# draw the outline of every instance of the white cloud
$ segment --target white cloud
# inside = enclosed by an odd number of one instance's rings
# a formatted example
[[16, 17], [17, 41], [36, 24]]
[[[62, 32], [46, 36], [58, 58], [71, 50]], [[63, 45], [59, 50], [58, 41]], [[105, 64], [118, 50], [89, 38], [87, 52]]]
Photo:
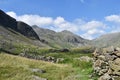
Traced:
[[8, 12], [7, 13], [7, 14], [16, 19], [17, 17], [16, 13], [12, 11]]
[[95, 38], [96, 37], [100, 35], [105, 34], [105, 31], [103, 30], [95, 29], [91, 29], [86, 32], [87, 33], [82, 34], [82, 38], [83, 37], [87, 39], [91, 39], [90, 40]]
[[120, 15], [109, 15], [111, 16], [107, 16], [106, 15], [105, 20], [110, 22], [110, 28], [109, 26], [110, 31], [109, 32], [111, 33], [120, 32]]
[[27, 15], [27, 14], [19, 16], [15, 14], [17, 13], [10, 11], [12, 12], [7, 12], [7, 14], [16, 19], [19, 21], [22, 21], [30, 25], [35, 25], [42, 26], [51, 24], [53, 21], [54, 20], [50, 17], [42, 17], [38, 15]]
[[84, 32], [86, 33], [82, 34], [82, 38], [83, 37], [87, 39], [94, 39], [96, 37], [105, 33], [104, 28], [105, 30], [107, 26], [103, 23], [99, 21], [91, 20], [93, 21], [90, 21], [82, 25], [81, 28], [82, 31], [86, 31]]
[[100, 35], [106, 32], [104, 30], [106, 26], [104, 23], [103, 23], [99, 21], [94, 21], [96, 20], [89, 21], [87, 22], [81, 19], [76, 19], [71, 22], [66, 20], [62, 17], [58, 16], [60, 17], [56, 17], [54, 20], [52, 17], [43, 17], [39, 15], [30, 15], [26, 14], [24, 15], [20, 15], [20, 16], [15, 13], [16, 12], [10, 11], [12, 12], [7, 12], [7, 14], [13, 17], [17, 20], [22, 21], [30, 25], [38, 25], [40, 27], [47, 28], [57, 31], [68, 30], [74, 33], [77, 33], [81, 36], [87, 39], [92, 39], [96, 37], [96, 35]]
[[105, 16], [106, 21], [114, 22], [119, 23], [120, 23], [120, 15], [111, 15], [106, 17]]
[[7, 12], [7, 14], [16, 19], [19, 21], [22, 21], [30, 25], [37, 25], [41, 27], [48, 26], [52, 25], [53, 27], [51, 28], [57, 31], [68, 30], [74, 32], [78, 31], [78, 26], [71, 22], [69, 22], [63, 19], [65, 18], [61, 17], [57, 17], [56, 19], [54, 19], [51, 17], [42, 17], [38, 15], [27, 15], [27, 14], [19, 16], [18, 15], [17, 16], [15, 12], [11, 11], [12, 12]]
[[69, 22], [65, 20], [63, 20], [65, 19], [61, 17], [57, 17], [54, 21], [53, 25], [55, 26], [57, 31], [68, 30], [74, 32], [78, 31], [79, 30], [78, 27], [79, 29], [78, 25], [77, 25], [73, 22]]
[[82, 30], [88, 30], [98, 28], [105, 28], [107, 26], [105, 24], [99, 21], [93, 21], [95, 20], [88, 22], [83, 25], [82, 26]]

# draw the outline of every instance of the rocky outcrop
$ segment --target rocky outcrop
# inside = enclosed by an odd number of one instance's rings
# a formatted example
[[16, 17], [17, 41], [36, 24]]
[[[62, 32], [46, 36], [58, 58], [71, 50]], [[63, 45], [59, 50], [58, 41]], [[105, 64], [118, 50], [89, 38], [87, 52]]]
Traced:
[[8, 15], [1, 10], [0, 11], [0, 26], [3, 26], [7, 28], [8, 27], [13, 28], [11, 29], [17, 30], [17, 26], [15, 25], [17, 25], [17, 21], [13, 18]]
[[37, 60], [43, 60], [44, 61], [56, 63], [57, 59], [53, 57], [49, 56], [43, 56], [34, 54], [26, 53], [20, 53], [19, 55], [23, 57], [24, 57]]
[[45, 40], [45, 42], [47, 42], [49, 46], [57, 48], [65, 48], [74, 47], [85, 46], [89, 45], [88, 42], [90, 42], [90, 41], [83, 38], [69, 31], [65, 30], [60, 32], [56, 32], [52, 30], [41, 28], [35, 25], [33, 26], [32, 26], [36, 33], [38, 34], [39, 38]]
[[13, 32], [15, 31], [20, 33], [25, 36], [32, 39], [36, 39], [39, 40], [39, 38], [35, 31], [32, 29], [32, 27], [25, 23], [20, 21], [15, 21], [17, 20], [11, 17], [1, 10], [0, 11], [0, 26], [1, 26]]
[[17, 24], [17, 28], [19, 32], [25, 36], [26, 36], [32, 39], [38, 39], [39, 41], [39, 38], [35, 31], [32, 29], [32, 27], [25, 23], [20, 21], [18, 21]]
[[64, 60], [64, 58], [57, 58], [50, 56], [43, 56], [34, 54], [26, 53], [20, 53], [19, 56], [20, 56], [32, 59], [45, 61], [55, 63], [62, 63]]
[[111, 47], [106, 49], [101, 50], [97, 50], [93, 53], [94, 57], [93, 67], [94, 71], [94, 75], [95, 74], [99, 76], [99, 79], [97, 80], [120, 80], [120, 48], [115, 48]]

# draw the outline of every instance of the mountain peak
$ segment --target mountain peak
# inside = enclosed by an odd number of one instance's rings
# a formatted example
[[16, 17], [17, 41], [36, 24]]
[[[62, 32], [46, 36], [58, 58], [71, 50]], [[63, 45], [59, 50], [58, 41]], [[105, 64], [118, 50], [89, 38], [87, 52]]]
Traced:
[[60, 31], [63, 33], [73, 33], [67, 30]]

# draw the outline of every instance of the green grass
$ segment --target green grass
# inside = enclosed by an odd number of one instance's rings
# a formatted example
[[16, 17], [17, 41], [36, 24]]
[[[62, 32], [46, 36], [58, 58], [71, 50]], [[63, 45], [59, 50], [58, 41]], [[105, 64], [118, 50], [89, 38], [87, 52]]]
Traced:
[[[82, 48], [72, 49], [68, 52], [50, 52], [50, 49], [44, 48], [40, 48], [36, 46], [25, 44], [14, 44], [14, 49], [12, 49], [10, 50], [12, 54], [18, 55], [20, 53], [24, 52], [25, 49], [28, 54], [33, 54], [37, 56], [37, 55], [52, 56], [56, 58], [63, 58], [65, 59], [61, 62], [56, 64], [57, 63], [44, 62], [44, 61], [29, 59], [18, 56], [10, 55], [2, 52], [0, 55], [0, 80], [33, 80], [32, 77], [34, 75], [44, 78], [47, 78], [49, 80], [87, 80], [89, 79], [89, 75], [91, 74], [93, 70], [92, 69], [92, 62], [88, 62], [77, 60], [74, 58], [79, 58], [83, 56], [87, 56], [92, 57], [91, 54], [91, 48]], [[42, 69], [46, 71], [47, 72], [43, 74], [35, 73], [31, 72], [30, 70], [31, 68], [35, 68]], [[9, 49], [9, 46], [8, 47]]]
[[[44, 78], [44, 77], [50, 80], [61, 80], [68, 76], [69, 75], [73, 73], [71, 73], [72, 71], [72, 67], [67, 65], [60, 64], [56, 64], [47, 62], [34, 60], [30, 59], [22, 58], [24, 57], [19, 57], [11, 55], [5, 54], [6, 53], [1, 53], [0, 56], [0, 80], [28, 80], [30, 79], [32, 75], [36, 75]], [[42, 74], [32, 73], [29, 69], [32, 68], [36, 68], [46, 70], [46, 73]]]
[[[88, 77], [92, 70], [91, 65], [91, 63], [84, 62], [78, 61], [73, 61], [72, 58], [68, 60], [68, 62], [66, 61], [62, 63], [56, 64], [48, 62], [41, 61], [30, 59], [25, 58], [17, 56], [9, 55], [10, 54], [1, 53], [0, 56], [0, 80], [32, 80], [32, 76], [34, 75], [39, 76], [43, 78], [47, 78], [49, 80], [87, 80], [90, 78]], [[31, 68], [35, 68], [42, 69], [46, 71], [46, 73], [41, 74], [37, 73], [34, 73], [30, 71]], [[63, 58], [69, 59], [66, 57], [67, 55]], [[63, 57], [63, 56], [64, 55], [60, 56]], [[62, 54], [61, 52], [60, 54]], [[65, 54], [64, 52], [63, 54]]]

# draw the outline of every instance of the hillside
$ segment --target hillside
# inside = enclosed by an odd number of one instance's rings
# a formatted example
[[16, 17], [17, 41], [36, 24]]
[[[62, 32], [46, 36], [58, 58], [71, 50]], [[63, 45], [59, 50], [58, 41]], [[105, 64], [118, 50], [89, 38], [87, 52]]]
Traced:
[[38, 34], [39, 38], [45, 40], [46, 44], [47, 42], [49, 46], [50, 45], [52, 47], [56, 47], [61, 48], [61, 47], [65, 48], [76, 47], [86, 46], [88, 44], [86, 43], [90, 41], [85, 39], [84, 39], [77, 35], [76, 35], [69, 31], [65, 30], [61, 32], [56, 32], [48, 29], [44, 29], [39, 27], [35, 25], [33, 26], [32, 26], [36, 33]]
[[103, 35], [98, 38], [93, 40], [92, 43], [94, 46], [99, 47], [110, 47], [108, 46], [120, 47], [120, 32], [115, 32], [117, 33], [111, 33]]
[[89, 78], [89, 74], [91, 73], [92, 69], [92, 67], [91, 62], [89, 62], [77, 60], [74, 58], [79, 58], [81, 56], [85, 56], [85, 54], [75, 54], [77, 55], [69, 53], [68, 54], [64, 53], [49, 54], [49, 55], [53, 55], [59, 57], [63, 57], [65, 59], [63, 63], [55, 63], [47, 62], [39, 60], [35, 60], [22, 57], [18, 56], [16, 56], [8, 54], [2, 52], [1, 54], [0, 52], [0, 80], [82, 80], [80, 79], [84, 80], [88, 80]]
[[[69, 65], [56, 64], [42, 61], [32, 60], [25, 58], [20, 57], [6, 54], [5, 53], [1, 53], [0, 56], [0, 80], [41, 80], [42, 77], [42, 79], [42, 80], [46, 80], [47, 79], [43, 79], [44, 78], [46, 78], [50, 80], [61, 80], [68, 76], [68, 75], [72, 74], [71, 71], [72, 71], [72, 67], [68, 66]], [[41, 73], [43, 72], [34, 72], [34, 69], [38, 69], [42, 71], [42, 70], [45, 72]], [[57, 76], [54, 76], [55, 75]], [[36, 79], [37, 78], [39, 79]]]
[[20, 21], [16, 21], [16, 20], [5, 13], [1, 10], [0, 11], [0, 47], [3, 47], [4, 49], [10, 47], [8, 46], [12, 46], [12, 48], [17, 47], [14, 45], [33, 45], [43, 47], [47, 47], [46, 45], [41, 42], [38, 36], [34, 30], [33, 31], [32, 27], [25, 23]]

